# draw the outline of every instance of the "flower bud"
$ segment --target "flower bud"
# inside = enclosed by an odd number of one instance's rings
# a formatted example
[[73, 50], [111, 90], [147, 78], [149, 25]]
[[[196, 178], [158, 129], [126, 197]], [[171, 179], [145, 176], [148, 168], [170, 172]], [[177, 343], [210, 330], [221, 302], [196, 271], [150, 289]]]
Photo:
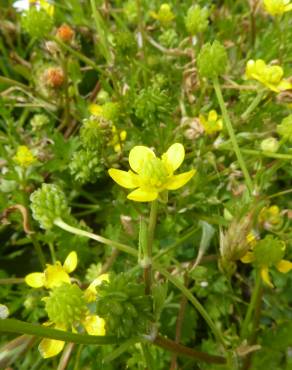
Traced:
[[63, 84], [65, 80], [65, 76], [63, 71], [61, 67], [51, 67], [46, 69], [42, 77], [46, 86], [52, 88], [56, 89], [60, 88]]
[[151, 12], [150, 15], [154, 18], [158, 20], [163, 26], [167, 26], [175, 17], [175, 16], [172, 11], [170, 5], [166, 3], [165, 3], [161, 5], [159, 10], [157, 14], [156, 12]]
[[208, 26], [208, 22], [209, 12], [207, 8], [202, 8], [198, 5], [196, 5], [189, 8], [187, 14], [185, 18], [185, 25], [187, 30], [191, 35], [195, 35], [198, 33], [204, 32], [207, 28]]
[[39, 222], [41, 227], [45, 229], [49, 229], [53, 227], [54, 221], [58, 218], [63, 218], [69, 215], [70, 211], [64, 194], [60, 187], [54, 184], [42, 184], [42, 187], [32, 193], [30, 197], [32, 213], [34, 219]]
[[290, 114], [282, 120], [281, 124], [277, 126], [277, 133], [284, 139], [289, 141], [292, 142], [292, 114]]
[[30, 122], [31, 126], [35, 129], [40, 128], [49, 124], [50, 121], [47, 115], [43, 114], [35, 114], [31, 120]]
[[274, 153], [278, 151], [280, 145], [277, 139], [276, 139], [272, 137], [265, 139], [261, 142], [260, 146], [262, 151], [270, 152]]
[[70, 43], [74, 36], [74, 31], [71, 27], [66, 24], [64, 24], [58, 28], [56, 35], [60, 40], [66, 43]]
[[212, 43], [214, 44], [209, 43], [205, 44], [200, 51], [197, 62], [199, 72], [200, 76], [212, 79], [224, 73], [228, 62], [226, 50], [222, 44], [216, 40]]

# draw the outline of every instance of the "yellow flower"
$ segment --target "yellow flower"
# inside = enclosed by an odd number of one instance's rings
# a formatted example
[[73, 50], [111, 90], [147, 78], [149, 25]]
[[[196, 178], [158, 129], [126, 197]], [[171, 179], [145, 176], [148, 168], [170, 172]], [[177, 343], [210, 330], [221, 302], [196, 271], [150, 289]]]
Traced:
[[[89, 302], [86, 298], [85, 293], [75, 284], [64, 283], [58, 287], [53, 289], [48, 297], [42, 298], [46, 305], [45, 308], [50, 320], [43, 325], [52, 326], [56, 329], [63, 330], [70, 330], [76, 333], [81, 324], [86, 331], [90, 335], [98, 335], [102, 336], [106, 334], [105, 325], [105, 320], [98, 316], [89, 312], [88, 305]], [[39, 350], [43, 358], [47, 358], [55, 356], [62, 351], [65, 343], [61, 340], [54, 340], [45, 338], [40, 343]]]
[[283, 79], [283, 70], [279, 65], [272, 66], [266, 65], [265, 61], [259, 59], [255, 61], [253, 60], [248, 60], [246, 67], [246, 77], [249, 79], [253, 79], [258, 81], [271, 90], [278, 93], [287, 90], [292, 89], [292, 84], [287, 80]]
[[22, 145], [17, 148], [17, 152], [13, 159], [16, 163], [22, 167], [26, 168], [36, 161], [36, 159], [28, 147]]
[[92, 115], [97, 116], [102, 116], [103, 114], [103, 107], [101, 105], [95, 104], [91, 104], [89, 107], [89, 111]]
[[260, 269], [261, 276], [264, 283], [270, 287], [273, 287], [269, 274], [269, 267], [275, 266], [280, 273], [286, 273], [292, 270], [292, 264], [290, 261], [283, 259], [285, 252], [286, 247], [284, 242], [280, 241], [269, 235], [262, 240], [256, 243], [251, 245], [251, 249], [240, 259], [244, 263], [253, 263], [256, 267]]
[[223, 129], [223, 122], [221, 118], [219, 118], [217, 113], [215, 110], [211, 110], [208, 114], [207, 120], [204, 115], [200, 114], [199, 117], [200, 124], [202, 125], [206, 134], [211, 135]]
[[[87, 315], [81, 323], [84, 328], [89, 335], [94, 335], [103, 336], [106, 334], [105, 325], [105, 320], [97, 315], [95, 315], [88, 313]], [[43, 338], [40, 343], [38, 348], [40, 353], [43, 358], [48, 358], [53, 357], [59, 354], [63, 350], [65, 343], [64, 341], [46, 338]], [[46, 323], [46, 326], [51, 326], [56, 329], [66, 331], [67, 329], [65, 325], [59, 324], [55, 324], [48, 322], [50, 323]], [[76, 332], [76, 329], [72, 329], [73, 332]]]
[[158, 13], [151, 11], [150, 13], [151, 17], [152, 17], [160, 22], [164, 26], [169, 24], [175, 17], [175, 16], [172, 11], [170, 5], [166, 3], [165, 3], [161, 5], [159, 10]]
[[34, 4], [38, 4], [42, 9], [44, 9], [52, 18], [54, 14], [54, 5], [50, 4], [50, 2], [46, 0], [29, 0], [30, 3], [34, 5]]
[[174, 171], [179, 168], [183, 161], [185, 156], [185, 151], [183, 145], [175, 142], [162, 156], [161, 159], [156, 157], [154, 153], [150, 148], [143, 146], [136, 146], [130, 151], [129, 158], [129, 164], [133, 171], [129, 170], [128, 172], [112, 168], [109, 170], [109, 174], [119, 185], [128, 189], [136, 189], [128, 195], [128, 199], [140, 202], [147, 202], [152, 201], [158, 198], [159, 193], [165, 190], [175, 190], [183, 186], [192, 178], [196, 170], [192, 170], [178, 175], [174, 175]]
[[71, 251], [67, 257], [63, 265], [58, 261], [53, 265], [47, 263], [46, 268], [43, 272], [37, 272], [28, 274], [25, 278], [25, 282], [30, 286], [34, 288], [38, 288], [43, 287], [50, 289], [59, 286], [63, 283], [67, 283], [70, 284], [70, 278], [69, 274], [75, 270], [77, 266], [77, 255], [75, 251]]
[[265, 9], [269, 14], [273, 16], [280, 15], [291, 10], [292, 10], [292, 5], [290, 2], [290, 0], [264, 0], [264, 5]]

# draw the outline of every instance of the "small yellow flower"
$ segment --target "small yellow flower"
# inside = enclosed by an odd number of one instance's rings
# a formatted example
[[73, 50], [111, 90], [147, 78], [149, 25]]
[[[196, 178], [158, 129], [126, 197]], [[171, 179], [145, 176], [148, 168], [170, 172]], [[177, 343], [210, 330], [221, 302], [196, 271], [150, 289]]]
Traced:
[[292, 2], [291, 4], [290, 0], [264, 0], [264, 5], [265, 9], [270, 15], [275, 16], [284, 14], [284, 13], [289, 11], [292, 10]]
[[262, 224], [268, 229], [277, 225], [282, 224], [283, 218], [282, 220], [281, 212], [278, 206], [277, 205], [273, 205], [269, 207], [264, 207], [260, 212], [258, 217], [260, 224]]
[[267, 286], [273, 287], [269, 274], [269, 267], [275, 266], [279, 272], [284, 273], [288, 273], [292, 268], [292, 264], [290, 261], [283, 259], [285, 252], [286, 247], [284, 242], [276, 239], [271, 236], [268, 236], [256, 243], [251, 245], [251, 249], [240, 259], [244, 263], [253, 263], [256, 267], [260, 269], [260, 272], [262, 279]]
[[24, 168], [26, 168], [28, 167], [35, 162], [36, 162], [36, 159], [30, 150], [27, 146], [22, 145], [17, 148], [17, 152], [13, 159], [17, 164]]
[[53, 265], [47, 263], [46, 268], [43, 273], [37, 272], [28, 274], [25, 278], [25, 282], [30, 286], [34, 288], [38, 288], [43, 287], [50, 289], [59, 286], [63, 283], [67, 283], [70, 284], [70, 278], [69, 274], [75, 270], [77, 266], [78, 261], [77, 260], [77, 255], [75, 251], [71, 251], [67, 257], [63, 265], [58, 261]]
[[292, 89], [292, 84], [287, 80], [283, 79], [283, 70], [279, 65], [272, 66], [266, 65], [265, 61], [259, 59], [255, 61], [253, 60], [248, 60], [246, 67], [246, 75], [247, 79], [253, 79], [258, 81], [271, 90], [277, 93], [287, 90]]
[[200, 114], [199, 117], [200, 124], [202, 125], [206, 134], [211, 135], [222, 130], [223, 128], [223, 122], [221, 118], [219, 118], [217, 113], [215, 110], [211, 110], [208, 114], [207, 120], [204, 115]]
[[150, 13], [151, 17], [157, 20], [164, 26], [168, 25], [175, 17], [174, 13], [172, 12], [171, 7], [169, 4], [165, 3], [161, 5], [159, 10], [157, 13], [152, 11]]
[[192, 170], [178, 175], [174, 175], [174, 171], [179, 168], [183, 161], [185, 156], [185, 151], [183, 145], [175, 142], [162, 156], [161, 159], [156, 157], [154, 153], [150, 148], [143, 146], [136, 146], [130, 151], [129, 158], [129, 164], [133, 171], [129, 170], [128, 172], [112, 168], [109, 170], [109, 174], [119, 185], [128, 189], [136, 189], [128, 195], [128, 199], [140, 202], [148, 202], [157, 199], [160, 192], [167, 190], [175, 190], [183, 186], [192, 178], [196, 170]]

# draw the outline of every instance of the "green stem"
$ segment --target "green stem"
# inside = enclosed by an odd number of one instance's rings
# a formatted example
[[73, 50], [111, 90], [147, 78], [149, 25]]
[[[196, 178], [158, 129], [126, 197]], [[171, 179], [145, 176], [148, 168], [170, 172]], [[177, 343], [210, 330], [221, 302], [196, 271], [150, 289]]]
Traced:
[[257, 301], [258, 301], [258, 297], [261, 291], [262, 282], [261, 281], [260, 271], [257, 269], [256, 271], [255, 284], [250, 302], [248, 308], [243, 324], [241, 330], [241, 338], [243, 339], [247, 338], [249, 329], [249, 325], [252, 318], [252, 315], [255, 309]]
[[238, 162], [241, 169], [243, 173], [245, 179], [246, 185], [249, 191], [250, 195], [252, 195], [253, 191], [253, 184], [245, 163], [238, 145], [234, 130], [226, 108], [224, 100], [222, 94], [218, 78], [213, 79], [213, 83], [217, 99], [220, 106], [224, 121], [232, 143], [233, 149], [237, 157]]
[[145, 249], [145, 253], [144, 258], [147, 262], [147, 263], [144, 269], [145, 289], [146, 294], [150, 294], [151, 292], [152, 280], [152, 253], [155, 229], [157, 220], [158, 203], [157, 199], [151, 203], [151, 208], [150, 212], [148, 229], [147, 246]]
[[34, 235], [35, 234], [30, 234], [30, 238], [37, 254], [40, 264], [43, 270], [45, 268], [46, 264], [46, 260], [44, 255], [40, 244]]
[[259, 91], [258, 93], [251, 103], [245, 111], [241, 116], [241, 118], [244, 122], [245, 121], [249, 118], [249, 116], [259, 104], [262, 100], [264, 96], [265, 92], [263, 91]]
[[113, 336], [99, 336], [82, 334], [78, 334], [50, 328], [41, 325], [28, 323], [19, 320], [11, 319], [4, 319], [0, 321], [0, 332], [5, 332], [18, 333], [32, 335], [39, 337], [43, 337], [53, 339], [60, 340], [73, 343], [84, 344], [94, 344], [98, 345], [115, 344], [119, 342], [117, 338]]
[[[38, 324], [33, 324], [13, 319], [2, 319], [0, 322], [0, 332], [13, 333], [18, 333], [37, 336], [38, 337], [54, 339], [77, 344], [96, 345], [119, 344], [119, 340], [113, 336], [99, 336], [83, 334], [78, 334], [61, 330], [52, 329]], [[210, 355], [206, 353], [194, 350], [188, 347], [178, 344], [173, 341], [169, 340], [158, 335], [152, 343], [155, 345], [170, 351], [206, 362], [223, 364], [226, 362], [223, 357]], [[136, 337], [133, 341], [137, 341]]]
[[97, 33], [99, 37], [99, 42], [100, 50], [105, 59], [106, 59], [107, 63], [111, 63], [111, 56], [109, 50], [109, 46], [107, 40], [107, 36], [106, 38], [107, 33], [105, 29], [105, 25], [97, 9], [96, 2], [95, 0], [90, 0], [91, 7], [94, 20]]
[[[292, 160], [292, 155], [281, 153], [276, 153], [264, 151], [249, 149], [242, 149], [241, 151], [244, 153], [259, 156], [263, 156], [271, 158], [286, 160]], [[230, 150], [230, 146], [223, 144], [216, 148], [218, 150], [225, 150], [229, 151]]]
[[227, 348], [223, 335], [212, 320], [208, 313], [207, 312], [201, 304], [190, 291], [189, 289], [185, 287], [183, 283], [174, 276], [170, 274], [170, 273], [157, 263], [153, 263], [153, 267], [163, 275], [174, 285], [184, 294], [197, 310], [201, 315], [209, 326], [217, 340], [223, 347], [227, 352]]
[[90, 66], [95, 70], [99, 72], [102, 72], [102, 69], [97, 65], [90, 59], [84, 55], [80, 53], [71, 47], [60, 40], [56, 37], [52, 37], [53, 40], [65, 50], [69, 52], [69, 53], [73, 55], [78, 59], [85, 63], [86, 65]]
[[133, 248], [129, 246], [103, 237], [90, 232], [85, 231], [69, 225], [62, 220], [57, 218], [54, 222], [54, 224], [64, 230], [76, 235], [84, 236], [97, 241], [103, 244], [108, 245], [136, 257], [138, 256], [138, 252]]
[[179, 239], [175, 242], [166, 248], [162, 250], [153, 257], [153, 261], [155, 261], [157, 260], [166, 254], [168, 254], [171, 250], [175, 249], [181, 244], [186, 241], [197, 232], [199, 228], [197, 226], [184, 235]]
[[179, 353], [177, 354], [183, 355], [194, 358], [194, 359], [208, 363], [221, 364], [225, 364], [226, 362], [225, 358], [220, 356], [209, 355], [209, 354], [191, 349], [175, 342], [158, 335], [154, 341], [153, 340], [153, 344], [172, 352]]

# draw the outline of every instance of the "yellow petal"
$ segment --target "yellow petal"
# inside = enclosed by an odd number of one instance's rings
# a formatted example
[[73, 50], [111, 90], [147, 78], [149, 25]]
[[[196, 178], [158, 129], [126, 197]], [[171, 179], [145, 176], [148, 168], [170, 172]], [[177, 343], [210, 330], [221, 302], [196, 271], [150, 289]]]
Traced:
[[94, 302], [96, 298], [97, 295], [96, 288], [98, 286], [104, 281], [109, 281], [109, 274], [102, 274], [97, 278], [93, 280], [93, 281], [88, 287], [85, 291], [84, 294], [85, 298], [87, 302]]
[[157, 199], [158, 195], [158, 192], [152, 191], [143, 190], [140, 188], [138, 188], [130, 193], [127, 197], [129, 199], [134, 201], [143, 202], [149, 202], [154, 200]]
[[130, 166], [134, 171], [138, 173], [143, 169], [144, 165], [144, 163], [148, 161], [150, 159], [155, 157], [155, 155], [153, 151], [149, 148], [144, 146], [136, 146], [130, 151], [129, 156], [129, 162]]
[[292, 4], [288, 4], [286, 5], [285, 6], [284, 11], [287, 12], [291, 10], [292, 10]]
[[287, 273], [288, 272], [291, 270], [292, 270], [292, 263], [290, 261], [282, 259], [276, 266], [276, 268], [277, 268], [279, 272], [283, 273]]
[[292, 84], [288, 81], [283, 79], [277, 86], [277, 89], [280, 91], [291, 90], [292, 88]]
[[63, 350], [65, 343], [65, 342], [58, 340], [56, 340], [45, 338], [43, 339], [42, 339], [38, 347], [40, 353], [43, 358], [49, 358], [57, 355]]
[[175, 190], [183, 186], [193, 177], [196, 172], [194, 169], [189, 171], [178, 175], [172, 176], [166, 185], [166, 189], [171, 190]]
[[131, 171], [128, 171], [128, 172], [112, 168], [108, 170], [108, 172], [111, 178], [119, 185], [128, 189], [132, 189], [139, 186], [139, 177]]
[[44, 273], [40, 273], [36, 272], [37, 273], [31, 273], [26, 276], [25, 279], [26, 284], [34, 288], [39, 288], [43, 286], [44, 286], [45, 282], [45, 278]]
[[88, 315], [82, 323], [84, 327], [89, 335], [96, 335], [103, 336], [106, 334], [105, 325], [105, 320], [102, 318], [96, 315]]
[[49, 289], [59, 286], [64, 283], [66, 283], [70, 284], [70, 278], [68, 274], [64, 269], [62, 265], [58, 262], [54, 265], [48, 265], [44, 272], [45, 276], [45, 287]]
[[77, 254], [75, 251], [71, 251], [66, 258], [64, 263], [63, 266], [64, 270], [68, 273], [69, 273], [73, 272], [76, 268], [78, 263], [78, 259]]
[[127, 136], [127, 132], [124, 130], [120, 132], [120, 139], [121, 141], [125, 141]]
[[211, 121], [216, 121], [218, 117], [217, 112], [215, 110], [211, 110], [208, 115], [208, 120]]
[[262, 267], [260, 272], [261, 274], [262, 279], [266, 285], [267, 285], [272, 288], [273, 288], [273, 285], [270, 279], [268, 268], [269, 267]]
[[254, 261], [254, 253], [252, 252], [247, 252], [240, 260], [242, 261], [240, 262], [246, 263], [250, 263]]
[[162, 160], [163, 162], [166, 166], [169, 172], [172, 173], [181, 165], [184, 159], [185, 155], [185, 151], [183, 145], [179, 143], [174, 143], [176, 144], [171, 145], [167, 152], [162, 155]]

